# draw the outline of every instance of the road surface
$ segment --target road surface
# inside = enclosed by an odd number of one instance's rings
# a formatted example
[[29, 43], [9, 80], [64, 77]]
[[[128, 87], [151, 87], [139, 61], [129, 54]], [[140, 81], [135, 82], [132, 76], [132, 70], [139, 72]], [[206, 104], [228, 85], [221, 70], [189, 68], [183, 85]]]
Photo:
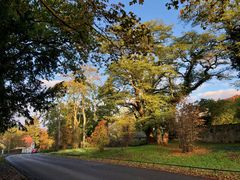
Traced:
[[39, 154], [21, 154], [17, 155], [12, 155], [7, 157], [6, 159], [21, 172], [30, 179], [37, 180], [100, 180], [201, 180], [204, 178], [188, 176], [178, 174], [170, 173], [154, 170], [145, 169], [129, 167], [118, 165], [113, 165], [99, 162], [82, 160], [70, 158], [58, 157], [54, 157], [49, 155]]

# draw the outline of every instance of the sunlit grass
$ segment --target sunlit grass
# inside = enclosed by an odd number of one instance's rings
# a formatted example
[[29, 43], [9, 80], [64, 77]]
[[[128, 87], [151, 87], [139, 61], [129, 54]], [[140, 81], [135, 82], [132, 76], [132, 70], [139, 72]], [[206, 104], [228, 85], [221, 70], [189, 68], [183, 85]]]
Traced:
[[202, 144], [198, 145], [198, 150], [193, 153], [188, 154], [184, 154], [179, 151], [176, 144], [174, 143], [167, 146], [147, 145], [143, 146], [122, 148], [106, 148], [105, 151], [101, 152], [93, 148], [89, 149], [71, 149], [58, 151], [53, 153], [54, 154], [66, 156], [76, 156], [82, 158], [91, 158], [120, 159], [124, 160], [137, 161], [159, 163], [163, 163], [180, 165], [187, 166], [192, 166], [208, 168], [227, 169], [236, 170], [240, 170], [240, 145], [238, 144]]

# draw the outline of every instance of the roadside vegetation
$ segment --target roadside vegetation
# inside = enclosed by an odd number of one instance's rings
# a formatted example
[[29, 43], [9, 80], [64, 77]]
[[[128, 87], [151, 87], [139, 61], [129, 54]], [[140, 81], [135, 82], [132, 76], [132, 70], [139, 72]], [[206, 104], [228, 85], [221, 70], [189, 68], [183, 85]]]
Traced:
[[131, 161], [153, 163], [163, 163], [175, 165], [190, 166], [202, 168], [209, 168], [218, 169], [235, 170], [240, 171], [240, 144], [198, 144], [194, 152], [185, 154], [181, 153], [178, 147], [178, 143], [171, 143], [167, 146], [147, 145], [141, 146], [122, 148], [108, 148], [103, 152], [98, 151], [98, 150], [93, 148], [79, 149], [72, 149], [62, 150], [55, 152], [50, 153], [54, 155], [69, 156], [73, 156], [81, 158], [99, 159], [97, 158], [109, 159], [126, 160]]
[[61, 150], [56, 152], [52, 152], [51, 155], [69, 157], [91, 160], [94, 160], [109, 163], [118, 164], [136, 167], [147, 168], [168, 171], [168, 172], [181, 173], [191, 175], [201, 176], [213, 179], [225, 179], [238, 180], [240, 177], [240, 172], [234, 172], [222, 171], [220, 170], [240, 171], [240, 151], [239, 144], [196, 144], [197, 148], [192, 152], [183, 154], [178, 147], [178, 143], [174, 142], [167, 146], [149, 145], [131, 147], [123, 148], [106, 148], [103, 152], [98, 150], [94, 148], [76, 149], [71, 149]]

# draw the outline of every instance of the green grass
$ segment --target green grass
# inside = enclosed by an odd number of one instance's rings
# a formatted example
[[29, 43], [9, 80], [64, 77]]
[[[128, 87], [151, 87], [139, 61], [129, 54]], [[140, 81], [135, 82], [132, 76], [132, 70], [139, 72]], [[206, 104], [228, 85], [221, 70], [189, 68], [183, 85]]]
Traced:
[[51, 153], [56, 155], [71, 156], [76, 156], [82, 158], [87, 158], [91, 159], [96, 158], [112, 159], [117, 159], [148, 162], [159, 163], [164, 163], [180, 165], [187, 166], [193, 166], [207, 168], [225, 169], [232, 170], [240, 170], [240, 144], [202, 144], [198, 145], [199, 149], [196, 153], [187, 154], [183, 154], [178, 151], [176, 143], [173, 143], [168, 146], [164, 147], [163, 146], [149, 145], [135, 147], [121, 148], [108, 148], [104, 151], [100, 152], [95, 149], [73, 149], [63, 150], [56, 152]]

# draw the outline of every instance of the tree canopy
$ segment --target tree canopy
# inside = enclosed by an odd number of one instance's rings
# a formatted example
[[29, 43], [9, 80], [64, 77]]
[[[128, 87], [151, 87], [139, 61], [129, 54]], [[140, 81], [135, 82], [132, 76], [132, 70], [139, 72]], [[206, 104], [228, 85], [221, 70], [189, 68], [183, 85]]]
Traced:
[[[41, 79], [52, 79], [58, 73], [64, 73], [79, 70], [82, 64], [88, 60], [90, 52], [97, 52], [98, 42], [96, 38], [104, 35], [103, 31], [105, 27], [119, 21], [123, 17], [128, 16], [121, 3], [117, 4], [111, 4], [107, 1], [103, 0], [77, 1], [70, 1], [66, 0], [62, 1], [40, 0], [39, 1], [25, 0], [4, 0], [0, 2], [0, 21], [1, 25], [0, 30], [0, 60], [0, 90], [1, 94], [0, 101], [0, 132], [4, 132], [8, 128], [17, 124], [13, 116], [17, 114], [28, 117], [32, 123], [33, 120], [30, 115], [29, 106], [35, 110], [43, 110], [49, 107], [52, 98], [56, 96], [56, 89], [60, 88], [57, 86], [51, 89], [43, 88]], [[91, 58], [94, 62], [98, 61], [97, 58]], [[130, 17], [134, 20], [134, 14]]]
[[221, 42], [224, 46], [226, 55], [231, 59], [233, 67], [239, 70], [240, 66], [240, 26], [239, 22], [240, 16], [240, 0], [201, 0], [203, 1], [195, 0], [172, 0], [166, 4], [169, 9], [173, 7], [177, 9], [180, 8], [180, 15], [181, 19], [187, 22], [191, 22], [193, 26], [197, 25], [201, 25], [204, 29], [209, 28], [213, 29], [218, 33], [222, 33], [225, 37]]
[[218, 100], [204, 99], [200, 100], [199, 104], [202, 112], [204, 112], [205, 115], [204, 118], [205, 119], [207, 124], [210, 125], [214, 125], [231, 124], [235, 124], [240, 122], [240, 110], [239, 112], [240, 103], [239, 105], [240, 99], [238, 98], [233, 100], [229, 99]]

